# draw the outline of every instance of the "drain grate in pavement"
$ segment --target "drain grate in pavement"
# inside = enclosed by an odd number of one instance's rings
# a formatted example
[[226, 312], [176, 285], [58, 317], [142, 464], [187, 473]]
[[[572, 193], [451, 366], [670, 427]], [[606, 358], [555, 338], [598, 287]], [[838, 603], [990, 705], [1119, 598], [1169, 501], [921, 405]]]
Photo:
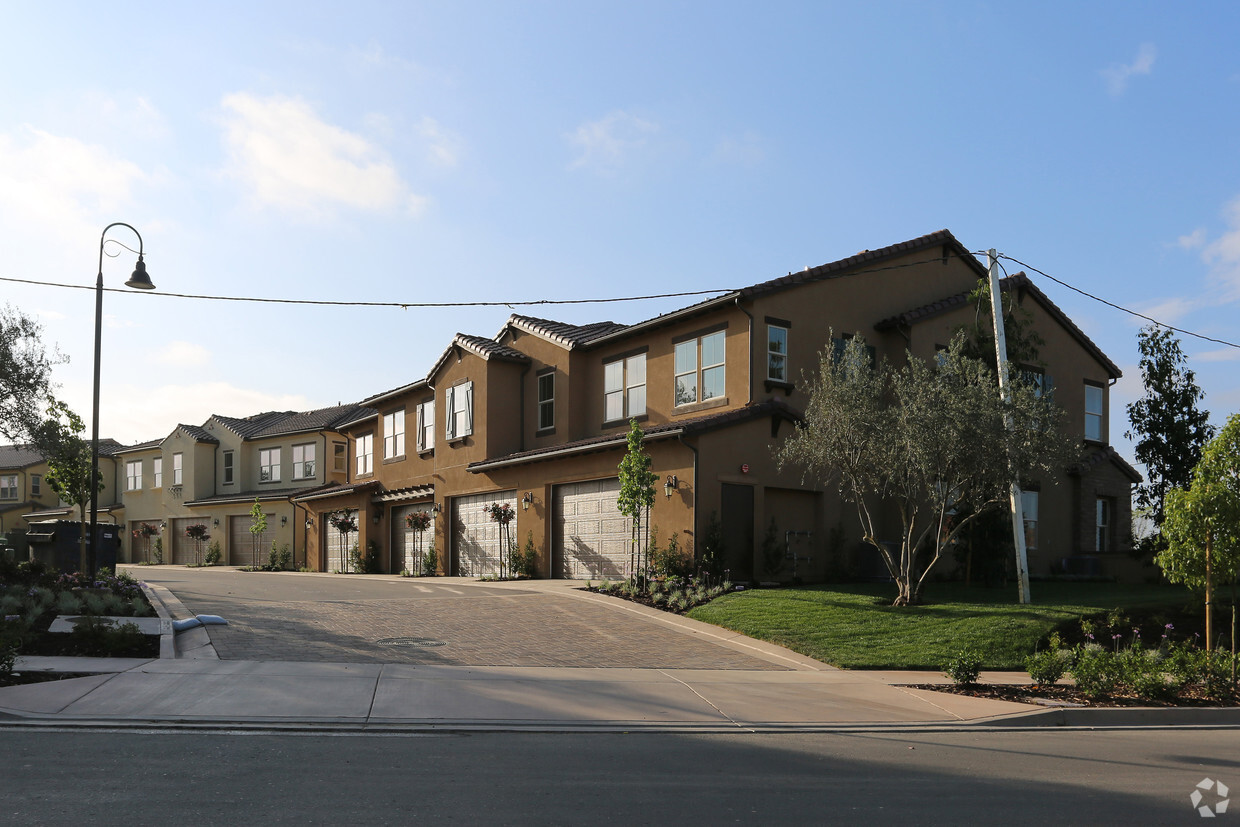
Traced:
[[386, 646], [423, 647], [435, 647], [447, 645], [444, 641], [426, 638], [414, 637], [397, 637], [377, 640], [375, 644]]

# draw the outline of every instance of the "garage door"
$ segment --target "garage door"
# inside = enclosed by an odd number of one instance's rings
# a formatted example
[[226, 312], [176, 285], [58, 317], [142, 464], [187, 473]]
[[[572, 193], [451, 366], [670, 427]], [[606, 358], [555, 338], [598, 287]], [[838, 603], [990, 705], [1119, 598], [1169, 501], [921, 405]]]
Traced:
[[258, 535], [257, 549], [254, 536], [250, 530], [253, 524], [253, 518], [250, 514], [233, 516], [229, 518], [230, 529], [228, 555], [229, 565], [241, 566], [265, 565], [269, 562], [270, 550], [274, 535], [272, 524], [275, 519], [275, 514], [266, 514], [267, 529]]
[[170, 537], [165, 541], [165, 546], [171, 541], [171, 558], [168, 562], [184, 565], [204, 561], [209, 540], [200, 543], [186, 536], [186, 528], [191, 525], [199, 524], [206, 525], [208, 536], [214, 531], [209, 521], [198, 517], [191, 518], [176, 518], [171, 521]]
[[553, 491], [554, 524], [553, 547], [558, 565], [558, 576], [566, 579], [612, 578], [626, 578], [630, 572], [631, 529], [628, 519], [619, 512], [617, 502], [620, 486], [618, 477], [602, 480], [556, 486]]
[[[432, 510], [432, 504], [428, 503], [401, 507], [392, 509], [394, 536], [393, 540], [394, 560], [393, 564], [394, 572], [398, 572], [403, 569], [420, 575], [425, 552], [435, 543], [435, 516]], [[407, 527], [406, 516], [416, 512], [429, 514], [431, 521], [429, 528], [420, 534]]]
[[[499, 525], [492, 521], [484, 508], [495, 502], [506, 502], [516, 510], [518, 506], [515, 489], [487, 494], [455, 498], [451, 501], [453, 549], [452, 573], [459, 576], [493, 576], [499, 573], [500, 546]], [[517, 537], [516, 519], [508, 526], [513, 540]]]
[[[330, 522], [330, 514], [325, 514], [322, 518], [321, 533], [325, 540], [326, 560], [326, 571], [331, 572], [343, 572], [352, 571], [352, 565], [349, 559], [349, 550], [358, 543], [359, 534], [355, 531], [345, 535], [338, 531]], [[350, 509], [346, 511], [357, 523], [359, 512], [355, 509]]]

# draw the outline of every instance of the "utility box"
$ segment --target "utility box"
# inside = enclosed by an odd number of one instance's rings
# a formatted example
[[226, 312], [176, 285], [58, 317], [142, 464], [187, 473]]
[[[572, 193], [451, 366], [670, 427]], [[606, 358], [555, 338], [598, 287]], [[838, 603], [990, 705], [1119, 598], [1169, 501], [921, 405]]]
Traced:
[[[32, 524], [26, 536], [30, 558], [65, 573], [81, 571], [80, 539], [89, 528], [81, 522], [62, 520], [50, 520]], [[99, 541], [95, 562], [96, 569], [103, 567], [115, 569], [120, 542], [120, 527], [113, 524], [99, 524], [97, 528]], [[89, 541], [87, 548], [89, 554]]]

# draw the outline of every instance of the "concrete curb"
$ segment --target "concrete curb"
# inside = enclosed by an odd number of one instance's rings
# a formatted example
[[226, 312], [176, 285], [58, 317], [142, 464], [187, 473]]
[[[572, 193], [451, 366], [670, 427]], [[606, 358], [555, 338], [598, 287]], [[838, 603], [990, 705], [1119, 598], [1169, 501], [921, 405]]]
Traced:
[[[161, 636], [160, 647], [160, 658], [172, 658], [219, 659], [205, 628], [200, 627], [179, 633], [171, 631]], [[142, 582], [141, 585], [151, 603], [161, 618], [171, 620], [186, 619], [194, 616], [171, 591], [162, 586]]]

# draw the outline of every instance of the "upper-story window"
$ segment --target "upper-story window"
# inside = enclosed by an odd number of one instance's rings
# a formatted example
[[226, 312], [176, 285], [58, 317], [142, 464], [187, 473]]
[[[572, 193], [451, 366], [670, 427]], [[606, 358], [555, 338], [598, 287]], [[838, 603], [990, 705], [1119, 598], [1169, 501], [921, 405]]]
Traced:
[[445, 435], [446, 439], [451, 440], [461, 438], [472, 433], [473, 419], [473, 393], [472, 382], [467, 381], [447, 389], [446, 394], [445, 408], [446, 412]]
[[153, 488], [162, 488], [162, 457], [153, 457]]
[[138, 490], [141, 486], [142, 465], [140, 460], [132, 460], [125, 463], [126, 471], [126, 490], [131, 491]]
[[357, 437], [356, 442], [356, 474], [361, 475], [373, 473], [373, 434], [367, 434]]
[[173, 485], [181, 485], [183, 482], [183, 454], [179, 452], [172, 455], [173, 463]]
[[417, 405], [416, 411], [417, 441], [417, 450], [420, 452], [433, 450], [435, 442], [434, 432], [435, 424], [435, 409], [434, 400], [431, 399]]
[[383, 416], [383, 430], [384, 434], [383, 443], [385, 460], [405, 455], [405, 412], [403, 408]]
[[333, 442], [333, 460], [335, 472], [347, 472], [347, 447], [345, 443]]
[[1103, 425], [1104, 391], [1101, 386], [1090, 384], [1085, 384], [1085, 436], [1086, 440], [1103, 441]]
[[223, 451], [223, 484], [228, 485], [233, 484], [234, 480], [234, 451]]
[[41, 475], [35, 474], [30, 475], [30, 488], [32, 497], [41, 495], [41, 483], [42, 479]]
[[768, 364], [767, 379], [771, 381], [788, 382], [788, 327], [768, 323]]
[[1048, 390], [1047, 378], [1044, 372], [1038, 368], [1027, 366], [1022, 366], [1017, 369], [1017, 377], [1019, 381], [1033, 389], [1036, 396], [1040, 398], [1047, 394]]
[[1096, 552], [1103, 552], [1111, 551], [1110, 529], [1111, 525], [1111, 503], [1109, 499], [1097, 497], [1095, 507], [1095, 528]]
[[555, 375], [553, 369], [537, 377], [538, 425], [538, 430], [549, 430], [555, 426]]
[[721, 397], [725, 394], [725, 331], [721, 330], [707, 335], [677, 343], [674, 349], [675, 383], [675, 404], [679, 406]]
[[610, 422], [646, 415], [646, 353], [640, 353], [610, 362], [604, 365], [605, 393], [605, 421]]
[[281, 478], [281, 449], [277, 447], [259, 450], [259, 482], [279, 482]]
[[11, 475], [0, 475], [0, 500], [16, 500], [18, 497], [18, 477], [15, 473]]
[[293, 479], [307, 479], [315, 477], [316, 467], [316, 447], [315, 442], [292, 446], [292, 460], [293, 464], [292, 475]]

